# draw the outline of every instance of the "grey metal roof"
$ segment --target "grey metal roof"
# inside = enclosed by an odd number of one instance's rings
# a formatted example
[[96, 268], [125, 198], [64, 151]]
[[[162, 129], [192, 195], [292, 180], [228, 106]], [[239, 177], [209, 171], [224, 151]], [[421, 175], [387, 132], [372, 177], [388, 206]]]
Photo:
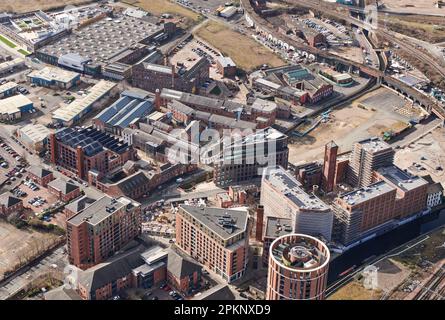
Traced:
[[114, 257], [110, 260], [104, 263], [101, 263], [84, 271], [80, 271], [78, 280], [81, 285], [91, 292], [103, 287], [108, 284], [131, 273], [133, 269], [137, 268], [144, 264], [144, 261], [141, 256], [142, 251], [146, 249], [138, 248], [122, 255]]
[[13, 196], [8, 192], [0, 195], [0, 205], [4, 205], [7, 208], [11, 207], [22, 201], [22, 200]]
[[77, 189], [79, 189], [80, 188], [71, 181], [66, 181], [60, 178], [57, 179], [52, 181], [47, 185], [57, 190], [62, 192], [64, 194], [68, 194], [73, 191]]
[[192, 275], [196, 272], [201, 272], [202, 267], [191, 259], [171, 248], [168, 253], [168, 261], [167, 268], [170, 273], [179, 279]]
[[96, 225], [108, 217], [112, 215], [117, 211], [124, 207], [128, 207], [138, 205], [140, 204], [133, 202], [128, 198], [122, 197], [115, 199], [105, 194], [104, 196], [85, 208], [82, 212], [74, 216], [67, 221], [74, 225], [79, 225], [85, 221], [92, 225]]
[[228, 239], [240, 233], [246, 232], [248, 216], [247, 211], [206, 207], [199, 207], [184, 205], [179, 206], [186, 212], [200, 222], [217, 235], [224, 239]]
[[39, 166], [33, 165], [28, 170], [28, 172], [40, 178], [46, 177], [48, 175], [52, 173], [52, 172], [43, 168]]

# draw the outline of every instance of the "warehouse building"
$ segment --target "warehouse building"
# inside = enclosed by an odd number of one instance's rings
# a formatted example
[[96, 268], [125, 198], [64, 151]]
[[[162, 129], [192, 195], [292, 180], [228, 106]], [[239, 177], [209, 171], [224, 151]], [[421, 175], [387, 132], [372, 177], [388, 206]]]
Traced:
[[34, 110], [33, 102], [25, 96], [21, 94], [14, 96], [0, 100], [0, 116], [1, 120], [8, 121], [12, 121], [20, 119], [22, 117], [22, 113], [29, 112]]
[[292, 65], [268, 69], [261, 72], [262, 76], [253, 80], [254, 86], [255, 86], [265, 91], [277, 95], [282, 98], [287, 99], [299, 104], [313, 104], [331, 96], [333, 92], [333, 85], [324, 80], [321, 76], [300, 65]]
[[74, 86], [77, 85], [80, 80], [80, 74], [73, 72], [54, 67], [46, 67], [40, 70], [36, 70], [27, 75], [29, 82], [39, 86], [61, 89], [69, 89]]
[[113, 88], [116, 87], [116, 84], [105, 80], [101, 80], [96, 84], [92, 87], [87, 90], [87, 95], [81, 99], [76, 100], [70, 104], [65, 105], [53, 112], [52, 117], [54, 122], [63, 124], [65, 126], [70, 126], [76, 123], [84, 116], [89, 112], [93, 110], [95, 104], [100, 104], [100, 101], [109, 97]]
[[7, 82], [2, 85], [0, 85], [0, 99], [3, 98], [8, 97], [13, 95], [17, 92], [18, 84], [14, 82]]
[[40, 124], [29, 124], [23, 127], [22, 127], [17, 131], [18, 137], [25, 146], [30, 149], [38, 153], [44, 150], [46, 145], [48, 136], [52, 132], [48, 128]]
[[12, 71], [20, 69], [26, 67], [25, 62], [25, 60], [21, 58], [18, 58], [0, 63], [0, 75], [2, 75]]
[[[106, 66], [115, 63], [133, 64], [140, 60], [149, 53], [148, 48], [149, 44], [159, 44], [167, 39], [176, 32], [176, 26], [172, 23], [166, 23], [163, 25], [157, 25], [149, 21], [149, 19], [140, 19], [124, 15], [118, 15], [113, 18], [105, 18], [86, 26], [55, 42], [37, 50], [36, 57], [42, 61], [53, 65], [57, 65], [83, 73], [95, 76], [101, 76]], [[110, 69], [108, 69], [108, 77], [114, 72]]]
[[93, 170], [101, 175], [105, 175], [109, 172], [121, 166], [129, 160], [134, 160], [135, 156], [135, 152], [132, 147], [111, 135], [102, 132], [91, 127], [83, 128], [75, 127], [77, 128], [65, 128], [55, 133], [50, 134], [49, 141], [50, 160], [53, 164], [61, 166], [81, 179], [85, 179], [89, 171]]
[[[251, 105], [246, 105], [230, 100], [226, 100], [216, 99], [170, 89], [162, 89], [160, 96], [161, 100], [158, 104], [164, 104], [167, 108], [176, 109], [175, 115], [177, 119], [190, 120], [190, 114], [189, 109], [179, 106], [179, 104], [172, 104], [171, 101], [176, 101], [193, 109], [194, 111], [193, 119], [204, 121], [208, 124], [208, 119], [205, 119], [203, 113], [222, 116], [234, 119], [236, 121], [241, 121], [254, 122], [258, 128], [265, 128], [274, 124], [276, 118], [277, 108], [276, 103], [258, 99]], [[230, 126], [221, 126], [225, 128], [246, 127], [253, 127], [246, 124], [246, 126], [234, 124]], [[181, 112], [185, 112], [185, 115], [180, 115]]]
[[101, 131], [109, 132], [117, 135], [121, 134], [122, 130], [126, 128], [140, 119], [153, 111], [153, 99], [148, 92], [141, 90], [129, 90], [122, 92], [119, 99], [109, 107], [105, 109], [93, 119], [93, 125]]

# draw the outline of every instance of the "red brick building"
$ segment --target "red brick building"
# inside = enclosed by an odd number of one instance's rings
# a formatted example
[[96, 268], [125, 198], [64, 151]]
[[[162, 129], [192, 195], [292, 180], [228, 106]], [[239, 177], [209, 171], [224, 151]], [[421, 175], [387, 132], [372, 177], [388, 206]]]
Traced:
[[209, 269], [216, 273], [228, 282], [232, 282], [242, 277], [246, 271], [248, 256], [248, 215], [246, 211], [204, 207], [197, 207], [182, 205], [176, 215], [176, 244], [182, 250]]
[[185, 295], [189, 295], [193, 289], [199, 289], [201, 278], [201, 271], [202, 267], [191, 259], [187, 257], [178, 251], [171, 249], [168, 254], [167, 277], [167, 282], [178, 291]]
[[80, 196], [80, 188], [71, 181], [66, 181], [60, 178], [57, 179], [52, 181], [48, 184], [48, 191], [55, 195], [60, 200], [64, 202], [68, 202]]
[[23, 202], [22, 200], [12, 196], [9, 192], [1, 195], [0, 196], [0, 216], [5, 217], [9, 216], [10, 214], [17, 213], [23, 211]]
[[44, 187], [46, 187], [48, 183], [55, 179], [52, 172], [43, 168], [39, 166], [31, 166], [28, 170], [28, 177], [36, 183]]
[[269, 257], [267, 287], [266, 292], [266, 300], [323, 300], [325, 297], [325, 292], [327, 283], [330, 255], [329, 250], [325, 244], [316, 238], [301, 234], [288, 234], [278, 238], [271, 244]]
[[85, 269], [100, 263], [113, 255], [130, 241], [137, 237], [141, 232], [141, 211], [140, 204], [125, 197], [121, 197], [117, 199], [108, 196], [104, 196], [85, 208], [84, 210], [67, 220], [67, 243], [69, 259], [70, 264], [75, 265], [81, 269]]
[[126, 161], [135, 159], [135, 151], [132, 147], [116, 138], [91, 127], [85, 128], [75, 127], [77, 128], [66, 128], [50, 136], [49, 142], [50, 160], [53, 164], [60, 166], [69, 171], [72, 175], [86, 180], [89, 170], [95, 170], [103, 175], [123, 165]]
[[336, 163], [338, 150], [338, 146], [332, 141], [325, 145], [325, 152], [323, 166], [322, 185], [322, 189], [327, 193], [334, 191], [335, 183]]

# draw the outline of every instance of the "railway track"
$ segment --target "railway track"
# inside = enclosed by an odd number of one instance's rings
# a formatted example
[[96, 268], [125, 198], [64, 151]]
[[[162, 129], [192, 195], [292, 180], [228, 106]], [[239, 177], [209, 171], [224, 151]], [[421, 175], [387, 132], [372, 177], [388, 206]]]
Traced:
[[[285, 0], [286, 3], [305, 7], [310, 9], [317, 10], [325, 9], [323, 12], [346, 21], [351, 24], [354, 24], [361, 27], [366, 27], [363, 22], [350, 16], [349, 13], [349, 8], [343, 6], [338, 4], [334, 6], [329, 3], [323, 2], [319, 0]], [[396, 38], [395, 33], [384, 30], [380, 28], [376, 28], [373, 32], [390, 41], [395, 43], [400, 46], [400, 48], [411, 54], [419, 60], [426, 63], [442, 76], [445, 77], [445, 67], [441, 66], [436, 60], [423, 52], [418, 50], [414, 47], [401, 40]], [[339, 11], [338, 8], [345, 9], [342, 11], [348, 11], [347, 14]]]
[[421, 289], [415, 296], [413, 300], [445, 300], [445, 269], [443, 264], [441, 267]]

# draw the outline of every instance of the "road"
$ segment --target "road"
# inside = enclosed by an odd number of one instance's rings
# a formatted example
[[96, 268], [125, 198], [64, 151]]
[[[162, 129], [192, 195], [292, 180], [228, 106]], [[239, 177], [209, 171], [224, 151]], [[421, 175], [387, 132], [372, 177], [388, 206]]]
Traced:
[[[401, 49], [411, 54], [420, 61], [426, 63], [441, 75], [445, 77], [445, 68], [432, 57], [425, 53], [417, 49], [406, 41], [398, 39], [399, 34], [391, 31], [380, 28], [370, 30], [390, 42], [393, 42], [399, 45]], [[349, 10], [349, 8], [334, 3], [330, 3], [320, 0], [287, 0], [286, 3], [301, 6], [319, 11], [321, 10], [325, 13], [344, 20], [349, 23], [366, 29], [370, 29], [363, 22], [352, 17], [348, 14], [342, 13], [335, 9], [341, 8]]]
[[394, 140], [394, 142], [390, 142], [390, 144], [394, 147], [400, 147], [402, 148], [412, 143], [426, 135], [431, 132], [438, 127], [441, 126], [442, 122], [440, 119], [435, 119], [430, 122], [426, 124], [419, 124], [415, 126], [415, 130], [404, 136], [400, 139]]

